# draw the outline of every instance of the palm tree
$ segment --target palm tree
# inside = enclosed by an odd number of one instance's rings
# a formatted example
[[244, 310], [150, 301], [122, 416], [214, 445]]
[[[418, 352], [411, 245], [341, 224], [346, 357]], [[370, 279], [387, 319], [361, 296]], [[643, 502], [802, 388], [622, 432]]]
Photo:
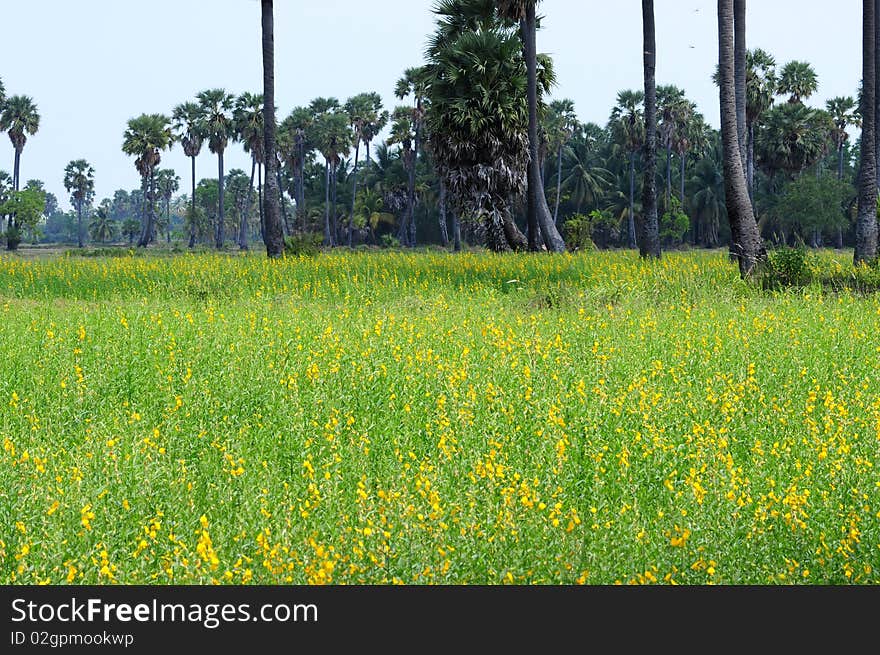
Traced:
[[575, 135], [570, 144], [565, 150], [563, 187], [568, 193], [576, 208], [576, 214], [581, 214], [583, 206], [597, 207], [602, 196], [611, 187], [614, 175], [602, 166], [595, 140], [590, 138], [589, 132], [597, 132], [601, 129], [597, 125], [588, 124], [583, 126], [579, 134]]
[[849, 139], [848, 128], [856, 124], [857, 119], [856, 112], [856, 101], [851, 97], [836, 97], [826, 101], [826, 109], [829, 114], [834, 125], [832, 133], [832, 140], [837, 151], [838, 167], [838, 180], [842, 180], [844, 172], [844, 150]]
[[684, 117], [686, 113], [688, 104], [683, 90], [673, 85], [664, 85], [657, 87], [658, 122], [658, 140], [666, 152], [666, 178], [665, 209], [669, 208], [671, 200], [672, 176], [672, 154], [673, 144], [683, 128]]
[[404, 246], [409, 242], [408, 231], [410, 222], [414, 221], [415, 189], [415, 175], [416, 157], [413, 145], [416, 139], [413, 121], [413, 112], [409, 107], [401, 106], [395, 109], [392, 115], [391, 131], [387, 143], [391, 146], [396, 145], [400, 147], [401, 158], [407, 175], [407, 195], [406, 212], [398, 227], [398, 239]]
[[521, 56], [522, 44], [515, 32], [503, 26], [492, 24], [448, 39], [431, 54], [426, 73], [427, 95], [430, 101], [427, 123], [434, 163], [450, 194], [456, 213], [479, 223], [489, 247], [497, 252], [528, 248], [528, 242], [512, 220], [510, 198], [522, 194], [526, 189], [529, 149], [528, 131], [529, 113], [527, 98], [528, 78], [527, 69]]
[[874, 108], [876, 103], [876, 46], [875, 32], [877, 18], [875, 0], [863, 0], [863, 79], [861, 103], [862, 130], [861, 147], [861, 168], [859, 176], [858, 201], [858, 212], [856, 222], [856, 243], [854, 255], [854, 263], [871, 262], [877, 258], [878, 240], [877, 209], [877, 163], [875, 147], [875, 132], [876, 128]]
[[274, 27], [273, 0], [262, 0], [262, 25], [263, 63], [264, 129], [265, 133], [264, 154], [266, 161], [266, 188], [264, 226], [264, 240], [267, 250], [267, 257], [274, 258], [282, 256], [284, 249], [284, 237], [279, 204], [281, 200], [278, 179], [278, 160], [276, 152], [276, 125], [274, 71]]
[[155, 216], [155, 171], [161, 161], [161, 152], [171, 147], [174, 140], [169, 118], [160, 114], [142, 115], [129, 121], [124, 136], [122, 149], [125, 154], [136, 157], [135, 165], [142, 179], [142, 187], [145, 192], [145, 219], [138, 247], [147, 247], [153, 235]]
[[562, 167], [564, 150], [569, 142], [580, 127], [573, 101], [568, 99], [555, 101], [550, 104], [544, 131], [547, 137], [550, 150], [556, 154], [557, 164], [557, 171], [556, 196], [553, 217], [554, 223], [558, 228], [558, 220], [562, 186]]
[[643, 204], [643, 215], [639, 242], [640, 256], [645, 259], [650, 258], [660, 258], [661, 254], [659, 232], [656, 180], [657, 158], [657, 122], [656, 71], [656, 45], [654, 7], [653, 0], [642, 0], [644, 47], [645, 125]]
[[[335, 98], [317, 98], [310, 105], [315, 115], [310, 132], [309, 140], [313, 142], [325, 160], [325, 245], [334, 246], [338, 240], [337, 220], [335, 202], [336, 194], [335, 190], [337, 171], [343, 154], [347, 154], [351, 145], [351, 134], [348, 115], [343, 111]], [[331, 199], [332, 201], [332, 230], [331, 227]]]
[[197, 97], [201, 108], [203, 121], [210, 151], [218, 157], [218, 169], [219, 191], [218, 214], [215, 241], [215, 245], [218, 250], [223, 248], [225, 243], [224, 226], [225, 217], [224, 206], [224, 153], [229, 141], [234, 136], [234, 125], [231, 114], [236, 98], [222, 89], [214, 89], [201, 92]]
[[84, 205], [91, 200], [94, 194], [94, 169], [85, 159], [79, 159], [69, 163], [65, 169], [63, 184], [71, 197], [71, 201], [77, 211], [78, 226], [77, 233], [79, 249], [83, 247], [83, 234], [82, 217]]
[[89, 231], [92, 239], [101, 243], [105, 243], [113, 238], [116, 228], [115, 222], [110, 218], [107, 208], [102, 206], [97, 209], [94, 216], [91, 220], [89, 226]]
[[2, 112], [0, 112], [0, 131], [6, 131], [14, 148], [13, 189], [17, 192], [20, 188], [20, 162], [21, 154], [26, 143], [28, 135], [33, 136], [39, 130], [40, 118], [37, 107], [32, 99], [27, 96], [16, 95], [8, 98], [2, 106]]
[[629, 248], [636, 248], [635, 209], [635, 165], [637, 153], [642, 149], [645, 139], [645, 127], [643, 111], [644, 98], [644, 92], [627, 90], [619, 93], [617, 97], [617, 105], [612, 111], [610, 122], [612, 131], [617, 141], [623, 145], [629, 156], [629, 172], [630, 186], [629, 193], [630, 207], [628, 221]]
[[537, 232], [539, 228], [547, 249], [554, 252], [564, 252], [565, 243], [554, 223], [548, 207], [541, 177], [539, 151], [540, 143], [538, 135], [538, 83], [537, 26], [536, 5], [541, 0], [497, 0], [498, 9], [501, 16], [515, 21], [519, 21], [523, 46], [523, 55], [527, 72], [527, 93], [529, 116], [529, 129], [528, 208], [529, 248], [537, 250]]
[[[185, 155], [191, 159], [191, 175], [192, 187], [190, 212], [194, 218], [196, 209], [196, 158], [200, 153], [204, 139], [207, 135], [201, 108], [198, 104], [191, 102], [178, 105], [173, 111], [172, 117], [174, 131], [183, 148]], [[192, 249], [195, 244], [196, 233], [195, 228], [196, 222], [193, 218], [190, 222], [190, 235], [188, 247]]]
[[755, 146], [757, 159], [767, 170], [771, 177], [777, 172], [782, 171], [791, 176], [798, 175], [818, 161], [825, 152], [829, 133], [833, 131], [829, 115], [824, 111], [810, 108], [800, 103], [788, 103], [777, 106], [765, 113], [763, 120], [755, 135]]
[[290, 172], [293, 178], [293, 194], [296, 205], [296, 213], [305, 219], [306, 215], [305, 196], [305, 184], [304, 173], [307, 158], [315, 148], [309, 137], [313, 133], [312, 126], [315, 116], [309, 108], [303, 107], [297, 107], [291, 113], [278, 127], [278, 148], [286, 167]]
[[728, 218], [732, 234], [732, 253], [738, 260], [741, 275], [745, 278], [750, 276], [758, 265], [766, 256], [755, 219], [748, 193], [738, 139], [736, 104], [734, 41], [734, 13], [733, 0], [718, 0], [719, 46], [719, 80], [725, 185]]
[[717, 154], [717, 146], [713, 146], [708, 154], [698, 162], [690, 182], [692, 195], [690, 204], [693, 218], [692, 227], [692, 243], [711, 248], [717, 247], [719, 240], [719, 229], [723, 220], [727, 218], [727, 209], [725, 201], [725, 183], [723, 166], [719, 164], [722, 158]]
[[371, 142], [386, 125], [389, 118], [388, 112], [382, 110], [382, 100], [380, 95], [376, 93], [362, 93], [351, 98], [346, 102], [345, 109], [349, 116], [353, 132], [355, 147], [355, 155], [352, 188], [352, 209], [349, 217], [348, 234], [348, 246], [351, 247], [352, 243], [353, 222], [357, 197], [357, 182], [359, 158], [359, 151], [361, 143], [365, 145], [367, 152], [368, 162], [370, 157], [369, 151]]
[[756, 49], [748, 52], [748, 64], [746, 88], [746, 108], [747, 146], [746, 169], [747, 185], [751, 196], [754, 189], [755, 150], [755, 136], [756, 126], [763, 116], [772, 106], [777, 92], [778, 82], [776, 74], [776, 63], [774, 58], [764, 50]]
[[[255, 171], [264, 164], [264, 132], [263, 95], [244, 93], [237, 99], [233, 116], [235, 127], [236, 138], [241, 142], [246, 152], [251, 154], [252, 164], [250, 183], [252, 190]], [[247, 235], [247, 225], [244, 215], [239, 226], [238, 244], [241, 250], [248, 250]], [[262, 171], [258, 175], [258, 187], [259, 191], [258, 204], [260, 220], [261, 235], [264, 229], [264, 222], [262, 192]], [[252, 196], [247, 201], [252, 205]]]
[[778, 86], [778, 94], [790, 96], [788, 102], [793, 104], [802, 103], [816, 92], [818, 88], [818, 77], [815, 71], [809, 63], [801, 61], [791, 61], [784, 66], [780, 74]]
[[164, 223], [167, 243], [170, 243], [171, 213], [171, 201], [174, 195], [179, 189], [180, 178], [176, 174], [174, 170], [168, 169], [162, 169], [157, 172], [156, 183], [158, 193], [158, 197], [162, 199], [164, 203]]
[[[395, 90], [395, 94], [398, 99], [402, 100], [411, 95], [414, 99], [411, 111], [411, 121], [413, 134], [412, 143], [412, 158], [408, 168], [409, 175], [408, 184], [408, 204], [407, 215], [401, 226], [401, 242], [415, 247], [416, 236], [415, 217], [416, 191], [416, 173], [423, 133], [423, 126], [425, 115], [424, 103], [425, 99], [425, 68], [411, 68], [406, 70], [403, 77], [398, 80]], [[409, 235], [404, 234], [408, 227]]]

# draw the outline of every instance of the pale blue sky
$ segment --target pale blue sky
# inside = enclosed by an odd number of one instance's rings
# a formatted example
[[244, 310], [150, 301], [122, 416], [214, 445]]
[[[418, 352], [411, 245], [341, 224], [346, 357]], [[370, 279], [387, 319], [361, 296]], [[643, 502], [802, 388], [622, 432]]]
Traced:
[[[260, 7], [258, 0], [29, 0], [0, 0], [4, 26], [0, 41], [0, 75], [9, 94], [28, 94], [36, 100], [43, 118], [40, 132], [28, 141], [22, 160], [22, 179], [41, 178], [65, 207], [70, 207], [62, 182], [64, 166], [72, 159], [86, 158], [95, 166], [97, 200], [110, 195], [116, 189], [140, 186], [133, 162], [119, 150], [127, 119], [143, 112], [170, 112], [174, 105], [207, 88], [221, 86], [233, 92], [261, 90]], [[345, 98], [363, 91], [379, 91], [392, 109], [394, 83], [405, 68], [421, 63], [425, 39], [433, 27], [432, 0], [276, 0], [276, 95], [281, 115], [319, 95]], [[539, 50], [553, 54], [560, 80], [555, 96], [574, 99], [581, 120], [605, 123], [619, 89], [641, 86], [641, 3], [636, 0], [544, 0], [545, 28], [539, 35]], [[855, 94], [860, 77], [861, 1], [749, 0], [749, 47], [764, 47], [782, 64], [793, 58], [811, 61], [820, 76], [820, 91], [810, 102], [821, 105], [830, 96]], [[656, 0], [659, 83], [673, 83], [686, 89], [712, 125], [717, 125], [718, 98], [710, 79], [717, 58], [715, 0]], [[185, 192], [189, 184], [189, 166], [179, 147], [163, 155], [162, 166], [176, 169]], [[198, 176], [216, 176], [216, 159], [205, 151], [198, 161]], [[235, 144], [227, 153], [227, 169], [248, 167], [248, 159]], [[11, 171], [13, 154], [7, 137], [0, 144], [0, 168]]]

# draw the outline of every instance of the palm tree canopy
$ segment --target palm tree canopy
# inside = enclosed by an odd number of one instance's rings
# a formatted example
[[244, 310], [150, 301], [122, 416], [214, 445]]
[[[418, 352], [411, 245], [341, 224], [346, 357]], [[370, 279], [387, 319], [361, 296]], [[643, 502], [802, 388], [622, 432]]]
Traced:
[[262, 94], [255, 94], [246, 92], [237, 98], [233, 115], [233, 119], [236, 138], [242, 143], [245, 152], [250, 153], [257, 163], [264, 163], [264, 127], [263, 98]]
[[173, 144], [174, 140], [169, 118], [161, 114], [144, 114], [128, 121], [128, 126], [124, 134], [124, 139], [122, 149], [125, 154], [136, 157], [135, 166], [142, 177], [147, 178], [161, 161], [160, 152], [167, 149]]
[[179, 105], [174, 108], [172, 116], [174, 131], [184, 150], [186, 157], [195, 157], [199, 155], [204, 140], [207, 136], [207, 131], [201, 106], [194, 102], [187, 102]]
[[789, 103], [800, 103], [814, 94], [818, 88], [818, 77], [815, 71], [809, 63], [800, 61], [791, 61], [784, 66], [780, 74], [778, 84], [778, 93], [790, 95]]
[[85, 159], [78, 159], [70, 162], [66, 167], [63, 183], [66, 189], [71, 195], [74, 204], [89, 200], [94, 193], [94, 169]]
[[388, 123], [389, 115], [387, 111], [383, 111], [382, 99], [378, 93], [363, 93], [350, 98], [345, 105], [345, 110], [348, 114], [355, 134], [355, 140], [368, 145]]
[[235, 100], [234, 96], [222, 89], [213, 89], [200, 92], [197, 96], [202, 113], [202, 119], [205, 126], [209, 147], [213, 154], [219, 154], [224, 151], [229, 141], [235, 134], [233, 119], [231, 113], [233, 109]]
[[644, 92], [640, 90], [625, 90], [618, 93], [617, 104], [613, 110], [609, 121], [612, 133], [619, 142], [630, 152], [635, 152], [641, 148], [645, 138], [645, 131], [643, 110], [644, 98]]
[[847, 130], [850, 126], [857, 124], [857, 104], [854, 98], [850, 97], [836, 97], [826, 101], [826, 109], [834, 125], [834, 129], [832, 135], [835, 145], [839, 148], [848, 141], [849, 137]]
[[0, 130], [7, 132], [14, 148], [18, 151], [22, 150], [26, 142], [28, 135], [34, 135], [38, 131], [40, 123], [40, 117], [37, 106], [31, 97], [19, 95], [7, 98], [0, 113]]
[[162, 169], [157, 172], [156, 184], [159, 196], [169, 201], [171, 198], [179, 189], [180, 177], [171, 169]]

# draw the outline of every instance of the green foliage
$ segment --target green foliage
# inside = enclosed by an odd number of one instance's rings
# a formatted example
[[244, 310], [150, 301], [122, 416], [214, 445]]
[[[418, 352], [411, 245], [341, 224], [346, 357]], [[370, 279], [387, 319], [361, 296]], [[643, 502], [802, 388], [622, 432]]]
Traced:
[[381, 242], [384, 248], [396, 249], [400, 248], [400, 241], [394, 235], [390, 234], [384, 234], [381, 238]]
[[802, 247], [794, 248], [782, 247], [768, 252], [768, 259], [763, 272], [762, 282], [765, 288], [777, 288], [781, 286], [790, 286], [803, 284], [808, 281], [809, 275], [806, 250]]
[[[567, 220], [564, 225], [564, 232], [565, 240], [569, 248], [574, 251], [581, 250], [593, 250], [595, 247], [592, 237], [593, 226], [592, 217], [576, 214]], [[600, 215], [602, 212], [594, 212]]]
[[15, 214], [15, 222], [18, 227], [36, 227], [42, 217], [45, 206], [45, 192], [30, 188], [15, 192], [11, 192], [9, 199], [0, 206], [0, 216]]
[[285, 238], [285, 247], [284, 251], [286, 256], [293, 256], [312, 257], [318, 255], [321, 251], [322, 244], [323, 240], [322, 235], [315, 233], [298, 233]]
[[846, 226], [849, 221], [844, 209], [851, 199], [853, 191], [851, 185], [826, 175], [817, 180], [814, 175], [806, 174], [785, 186], [776, 201], [771, 211], [771, 216], [783, 229], [793, 231], [801, 242], [811, 236], [817, 231], [821, 232]]
[[659, 222], [660, 237], [665, 245], [674, 245], [682, 242], [684, 236], [690, 227], [690, 219], [687, 214], [682, 211], [681, 204], [677, 198], [672, 197], [669, 210], [662, 215]]

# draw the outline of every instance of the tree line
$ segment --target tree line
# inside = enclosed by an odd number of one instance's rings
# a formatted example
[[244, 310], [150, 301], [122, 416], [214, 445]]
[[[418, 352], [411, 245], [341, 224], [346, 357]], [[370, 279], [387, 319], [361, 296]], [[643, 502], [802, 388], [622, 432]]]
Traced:
[[[746, 276], [765, 256], [765, 243], [855, 246], [857, 262], [876, 258], [876, 221], [865, 181], [873, 169], [876, 197], [877, 65], [867, 60], [877, 51], [876, 0], [864, 0], [864, 82], [856, 97], [833, 98], [820, 108], [807, 105], [820, 83], [808, 61], [779, 64], [768, 50], [746, 48], [746, 0], [719, 0], [719, 65], [715, 77], [721, 100], [721, 130], [712, 130], [683, 89], [656, 83], [657, 48], [652, 1], [643, 0], [644, 87], [621, 91], [605, 126], [580, 122], [571, 100], [548, 100], [556, 82], [552, 58], [537, 51], [538, 23], [535, 0], [440, 0], [435, 6], [436, 24], [421, 65], [407, 69], [394, 87], [400, 106], [386, 110], [378, 93], [365, 91], [344, 101], [322, 97], [292, 111], [273, 127], [273, 157], [266, 156], [267, 108], [263, 93], [208, 89], [164, 114], [141, 115], [128, 121], [121, 149], [132, 158], [143, 183], [138, 190], [120, 191], [94, 208], [94, 169], [83, 159], [71, 161], [63, 175], [76, 216], [76, 239], [83, 246], [85, 221], [93, 241], [124, 237], [142, 247], [174, 234], [193, 248], [199, 243], [247, 249], [252, 240], [266, 237], [267, 186], [278, 190], [279, 229], [288, 239], [317, 234], [324, 246], [439, 244], [459, 249], [463, 241], [497, 250], [561, 250], [594, 247], [637, 247], [643, 257], [659, 257], [663, 247], [727, 245]], [[20, 160], [27, 138], [39, 129], [39, 113], [27, 96], [3, 97], [0, 125], [10, 136], [14, 152], [13, 176], [0, 174], [0, 212], [19, 192]], [[180, 177], [160, 168], [161, 154], [178, 143], [191, 162], [189, 193], [178, 196]], [[23, 207], [6, 207], [8, 248], [23, 224], [34, 234], [34, 217]], [[236, 142], [251, 156], [250, 172], [224, 169], [224, 153]], [[205, 147], [217, 158], [217, 177], [198, 180], [195, 160]], [[851, 143], [851, 129], [862, 129], [862, 138]], [[44, 210], [58, 203], [44, 197]]]

